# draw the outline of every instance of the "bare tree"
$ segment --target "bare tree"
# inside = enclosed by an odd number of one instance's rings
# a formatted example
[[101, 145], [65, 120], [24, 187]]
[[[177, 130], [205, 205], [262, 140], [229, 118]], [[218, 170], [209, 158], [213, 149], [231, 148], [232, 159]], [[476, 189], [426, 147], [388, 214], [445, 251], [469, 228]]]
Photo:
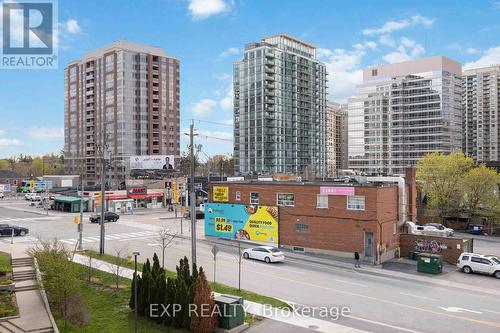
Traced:
[[125, 247], [118, 247], [114, 249], [114, 257], [112, 261], [113, 262], [108, 263], [107, 265], [113, 275], [115, 279], [115, 285], [116, 289], [119, 289], [119, 284], [122, 271], [123, 273], [124, 266], [126, 262], [125, 256], [128, 252], [126, 245]]
[[160, 244], [162, 251], [162, 264], [161, 266], [164, 270], [165, 266], [165, 252], [167, 248], [171, 245], [174, 239], [177, 235], [177, 233], [172, 233], [172, 232], [168, 226], [165, 225], [164, 224], [158, 232], [158, 240]]

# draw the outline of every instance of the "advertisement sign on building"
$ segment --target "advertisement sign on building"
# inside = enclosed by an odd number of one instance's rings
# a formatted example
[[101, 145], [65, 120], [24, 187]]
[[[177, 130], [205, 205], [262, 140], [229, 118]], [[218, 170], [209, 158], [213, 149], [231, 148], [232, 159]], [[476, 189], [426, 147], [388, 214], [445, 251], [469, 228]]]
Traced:
[[354, 187], [320, 187], [320, 194], [323, 195], [332, 195], [349, 196], [353, 196], [355, 193]]
[[10, 184], [0, 184], [0, 192], [6, 193], [11, 191], [11, 187]]
[[248, 206], [240, 204], [231, 204], [207, 203], [205, 207], [205, 236], [211, 236], [238, 239], [252, 241], [265, 244], [278, 245], [278, 207], [270, 206]]
[[139, 156], [130, 156], [130, 169], [135, 170], [164, 170], [169, 171], [167, 170], [173, 171], [175, 168], [174, 159], [174, 155], [143, 155]]
[[130, 194], [146, 194], [147, 192], [147, 188], [145, 187], [133, 187], [135, 188], [131, 188], [127, 189], [127, 197]]
[[213, 189], [213, 201], [220, 202], [228, 202], [229, 200], [229, 190], [227, 186], [214, 186]]

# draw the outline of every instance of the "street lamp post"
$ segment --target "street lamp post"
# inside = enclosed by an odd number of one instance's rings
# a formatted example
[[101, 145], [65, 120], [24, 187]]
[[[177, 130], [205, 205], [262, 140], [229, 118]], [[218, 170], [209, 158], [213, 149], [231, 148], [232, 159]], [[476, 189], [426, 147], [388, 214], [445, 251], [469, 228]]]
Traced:
[[81, 184], [80, 189], [81, 193], [80, 198], [80, 218], [78, 226], [79, 235], [78, 244], [78, 249], [81, 250], [83, 249], [82, 239], [83, 227], [83, 203], [84, 187], [83, 174], [81, 174], [80, 177]]
[[138, 328], [138, 324], [137, 313], [138, 312], [137, 307], [138, 302], [137, 297], [137, 257], [141, 254], [137, 251], [133, 251], [134, 259], [134, 272], [135, 276], [134, 283], [134, 322], [135, 320], [134, 327], [134, 332], [137, 333]]

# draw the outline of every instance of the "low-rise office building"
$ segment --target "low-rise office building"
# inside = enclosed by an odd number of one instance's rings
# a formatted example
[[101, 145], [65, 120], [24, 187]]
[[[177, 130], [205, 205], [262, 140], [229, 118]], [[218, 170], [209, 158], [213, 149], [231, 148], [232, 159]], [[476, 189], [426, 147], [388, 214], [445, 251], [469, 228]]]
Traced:
[[[276, 217], [278, 229], [277, 245], [299, 251], [316, 252], [351, 257], [356, 250], [368, 262], [379, 263], [394, 257], [399, 250], [399, 227], [405, 220], [415, 218], [410, 212], [414, 209], [414, 197], [411, 189], [415, 186], [414, 180], [397, 177], [392, 183], [379, 180], [362, 184], [357, 183], [315, 182], [244, 181], [211, 183], [209, 187], [209, 201], [213, 203], [254, 206], [277, 207]], [[254, 207], [251, 212], [259, 212]], [[236, 239], [241, 234], [235, 234]], [[220, 217], [225, 221], [231, 220]]]

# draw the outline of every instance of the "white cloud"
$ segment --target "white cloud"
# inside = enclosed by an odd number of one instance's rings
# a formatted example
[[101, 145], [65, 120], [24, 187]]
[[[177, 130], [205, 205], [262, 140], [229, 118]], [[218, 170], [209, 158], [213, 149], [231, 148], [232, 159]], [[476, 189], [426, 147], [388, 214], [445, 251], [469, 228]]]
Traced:
[[356, 90], [356, 86], [362, 82], [362, 70], [360, 67], [361, 60], [366, 55], [366, 50], [354, 47], [353, 50], [349, 51], [344, 49], [335, 49], [333, 50], [321, 48], [317, 50], [318, 58], [325, 63], [329, 74], [329, 99], [336, 101], [344, 101], [349, 97], [355, 95]]
[[232, 110], [233, 106], [233, 88], [232, 81], [226, 93], [226, 94], [219, 102], [219, 107], [220, 105], [221, 109], [225, 111]]
[[498, 9], [500, 9], [500, 1], [497, 1], [493, 3], [493, 6]]
[[222, 121], [222, 123], [226, 124], [227, 125], [231, 125], [231, 127], [234, 123], [234, 119], [232, 117], [231, 119], [227, 119]]
[[219, 56], [223, 58], [228, 57], [234, 55], [236, 55], [240, 53], [240, 49], [235, 47], [230, 47], [232, 48], [229, 48], [220, 54]]
[[77, 20], [75, 19], [69, 19], [65, 24], [66, 31], [71, 34], [78, 34], [81, 32], [81, 28], [79, 25]]
[[25, 132], [27, 135], [34, 139], [43, 140], [62, 140], [64, 137], [64, 129], [61, 127], [45, 127], [35, 126], [27, 129]]
[[379, 43], [386, 46], [392, 47], [396, 47], [396, 41], [391, 36], [387, 35], [381, 35], [379, 38]]
[[425, 54], [425, 49], [422, 45], [411, 39], [407, 37], [402, 37], [400, 40], [400, 45], [393, 51], [388, 53], [382, 57], [386, 62], [391, 63], [396, 63], [410, 60], [416, 58], [420, 57]]
[[192, 111], [196, 116], [206, 116], [211, 113], [215, 108], [217, 105], [217, 101], [210, 99], [203, 99], [194, 104]]
[[369, 28], [362, 30], [362, 33], [367, 36], [389, 34], [395, 31], [404, 29], [408, 27], [417, 25], [430, 26], [433, 24], [434, 20], [420, 15], [415, 15], [407, 19], [396, 21], [388, 21], [384, 23], [381, 27], [377, 28]]
[[4, 130], [0, 130], [0, 146], [17, 146], [24, 145], [22, 144], [24, 143], [17, 139], [13, 139], [7, 138], [4, 137], [6, 132]]
[[467, 54], [477, 54], [481, 53], [481, 51], [475, 48], [467, 48], [466, 51]]
[[466, 63], [463, 67], [465, 69], [477, 68], [486, 67], [493, 65], [500, 64], [500, 46], [496, 46], [488, 49], [481, 54], [480, 58], [475, 61], [470, 62]]
[[230, 10], [232, 6], [232, 1], [229, 2], [224, 0], [190, 0], [189, 3], [188, 9], [193, 19], [197, 20], [201, 20], [209, 17], [215, 15], [226, 12]]

